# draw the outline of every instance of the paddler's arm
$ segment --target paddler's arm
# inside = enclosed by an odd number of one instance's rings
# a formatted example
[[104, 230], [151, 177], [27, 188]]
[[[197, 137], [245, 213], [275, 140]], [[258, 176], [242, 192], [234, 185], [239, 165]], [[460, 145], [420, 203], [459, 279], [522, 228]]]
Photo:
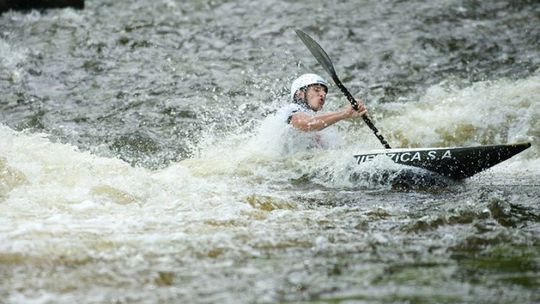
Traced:
[[325, 129], [325, 128], [334, 124], [339, 121], [352, 118], [359, 117], [367, 113], [367, 111], [364, 106], [360, 102], [359, 110], [355, 111], [350, 105], [343, 110], [320, 115], [310, 115], [304, 112], [300, 112], [294, 113], [291, 117], [290, 124], [295, 128], [305, 132], [314, 131], [319, 131]]

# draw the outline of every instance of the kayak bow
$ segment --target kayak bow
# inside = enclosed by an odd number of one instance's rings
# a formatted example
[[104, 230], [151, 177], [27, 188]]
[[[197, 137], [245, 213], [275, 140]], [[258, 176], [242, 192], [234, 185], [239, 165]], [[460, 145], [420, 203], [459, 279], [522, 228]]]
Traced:
[[371, 161], [380, 155], [385, 155], [398, 164], [422, 168], [450, 178], [458, 180], [470, 177], [495, 165], [506, 160], [530, 147], [531, 143], [523, 143], [469, 147], [428, 148], [414, 149], [400, 149], [382, 150], [365, 154], [354, 155], [357, 162], [359, 164]]

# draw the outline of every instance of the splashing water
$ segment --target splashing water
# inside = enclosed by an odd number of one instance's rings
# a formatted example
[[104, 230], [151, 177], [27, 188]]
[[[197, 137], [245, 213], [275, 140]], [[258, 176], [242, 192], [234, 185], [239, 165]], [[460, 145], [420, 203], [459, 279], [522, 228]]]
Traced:
[[[539, 194], [540, 89], [537, 14], [540, 6], [530, 1], [502, 1], [471, 4], [462, 1], [348, 2], [303, 3], [274, 0], [259, 2], [199, 1], [116, 2], [102, 0], [89, 2], [84, 11], [7, 12], [0, 19], [0, 185], [0, 303], [158, 303], [360, 302], [373, 303], [406, 302], [445, 303], [538, 302], [540, 207]], [[287, 86], [296, 74], [322, 71], [292, 32], [299, 27], [313, 35], [329, 53], [343, 82], [366, 101], [371, 118], [393, 147], [465, 146], [531, 141], [533, 147], [494, 168], [462, 182], [436, 181], [434, 187], [402, 188], [395, 184], [410, 172], [385, 158], [357, 166], [352, 155], [382, 147], [362, 121], [341, 122], [328, 129], [327, 149], [304, 149], [301, 142], [286, 154], [288, 129], [273, 115], [286, 104]], [[336, 110], [347, 103], [332, 86], [324, 110]]]

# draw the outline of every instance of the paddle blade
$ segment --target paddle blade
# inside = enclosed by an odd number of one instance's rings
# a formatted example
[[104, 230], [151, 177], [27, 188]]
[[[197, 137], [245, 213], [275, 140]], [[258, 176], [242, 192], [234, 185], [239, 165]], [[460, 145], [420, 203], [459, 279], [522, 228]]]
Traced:
[[330, 58], [320, 45], [304, 32], [299, 29], [295, 30], [296, 33], [312, 54], [316, 59], [323, 67], [332, 78], [335, 79], [337, 74], [336, 73], [333, 65]]

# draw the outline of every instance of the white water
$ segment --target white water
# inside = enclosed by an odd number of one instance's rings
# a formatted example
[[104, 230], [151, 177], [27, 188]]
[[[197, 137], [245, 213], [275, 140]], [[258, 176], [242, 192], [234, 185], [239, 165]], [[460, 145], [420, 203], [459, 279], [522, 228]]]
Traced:
[[[540, 165], [540, 77], [537, 73], [529, 78], [476, 83], [460, 87], [450, 82], [434, 86], [418, 102], [367, 104], [377, 126], [393, 147], [461, 146], [532, 141], [530, 149], [484, 173], [450, 189], [448, 195], [394, 192], [379, 174], [381, 170], [396, 169], [396, 165], [386, 160], [359, 166], [354, 164], [353, 154], [380, 147], [379, 143], [361, 121], [339, 123], [334, 129], [341, 148], [286, 155], [281, 154], [279, 125], [262, 123], [253, 131], [234, 131], [228, 136], [217, 136], [209, 131], [196, 147], [197, 157], [180, 161], [160, 170], [133, 167], [118, 159], [99, 157], [66, 144], [51, 141], [46, 135], [19, 132], [0, 126], [0, 297], [8, 303], [138, 302], [172, 302], [181, 298], [191, 302], [269, 302], [317, 298], [318, 294], [340, 297], [358, 294], [384, 302], [396, 295], [435, 295], [443, 284], [450, 297], [474, 301], [473, 293], [489, 300], [527, 299], [529, 289], [504, 285], [506, 293], [502, 296], [483, 285], [477, 286], [455, 279], [456, 263], [446, 252], [470, 239], [481, 238], [524, 246], [536, 242], [537, 224], [526, 222], [524, 229], [501, 227], [492, 217], [487, 220], [488, 232], [474, 230], [484, 224], [484, 212], [474, 218], [471, 225], [448, 225], [409, 234], [402, 231], [425, 211], [428, 215], [418, 221], [440, 216], [441, 221], [467, 212], [484, 211], [494, 199], [537, 208]], [[0, 63], [8, 82], [18, 83], [24, 74], [17, 64], [25, 61], [27, 52], [0, 40]], [[443, 265], [434, 270], [420, 267], [384, 285], [384, 274], [405, 262]], [[328, 104], [329, 109], [341, 107], [345, 103], [334, 91]], [[424, 276], [436, 282], [421, 289], [427, 283], [410, 278]], [[368, 178], [358, 180], [351, 179], [355, 175]]]
[[[259, 133], [215, 140], [201, 152], [200, 158], [186, 160], [159, 171], [131, 167], [121, 160], [98, 157], [65, 144], [49, 142], [46, 136], [16, 132], [6, 127], [0, 128], [0, 152], [2, 169], [0, 194], [2, 214], [2, 244], [4, 252], [22, 253], [36, 246], [34, 236], [53, 233], [68, 234], [76, 227], [88, 227], [94, 232], [126, 233], [135, 228], [145, 230], [140, 224], [150, 221], [149, 225], [168, 225], [166, 218], [176, 223], [204, 219], [221, 220], [234, 219], [244, 212], [253, 211], [253, 207], [246, 203], [246, 197], [253, 195], [279, 195], [280, 189], [292, 190], [289, 181], [307, 174], [312, 181], [333, 188], [354, 187], [363, 182], [350, 183], [351, 174], [373, 169], [355, 166], [351, 155], [377, 145], [367, 128], [346, 128], [351, 123], [343, 123], [338, 129], [343, 138], [348, 138], [348, 146], [338, 149], [284, 156], [276, 153], [268, 134], [277, 128], [274, 124]], [[388, 117], [377, 121], [382, 131], [389, 135], [393, 145], [420, 146], [458, 146], [533, 141], [533, 147], [493, 169], [493, 175], [522, 175], [525, 171], [534, 176], [540, 172], [538, 145], [536, 137], [540, 130], [540, 76], [534, 76], [523, 80], [480, 83], [461, 89], [433, 87], [423, 99], [416, 103], [401, 104], [386, 104], [374, 107], [373, 112], [383, 109]], [[358, 139], [368, 141], [365, 147], [356, 143]], [[394, 165], [386, 162], [379, 169]], [[60, 246], [73, 246], [70, 241]]]
[[[344, 123], [335, 129], [346, 141], [346, 145], [337, 150], [315, 151], [286, 156], [270, 153], [256, 133], [209, 140], [201, 150], [200, 158], [187, 159], [158, 171], [132, 167], [118, 159], [98, 157], [65, 144], [51, 142], [46, 136], [14, 131], [6, 127], [0, 127], [0, 259], [12, 270], [3, 270], [8, 282], [3, 284], [2, 294], [8, 303], [68, 303], [84, 297], [86, 302], [119, 301], [157, 301], [175, 298], [193, 299], [193, 288], [203, 289], [208, 301], [236, 302], [233, 294], [224, 291], [237, 287], [247, 298], [271, 301], [276, 298], [281, 275], [296, 283], [314, 279], [309, 273], [286, 274], [288, 270], [275, 261], [264, 263], [265, 257], [281, 250], [304, 248], [312, 253], [332, 251], [338, 233], [329, 235], [320, 228], [335, 221], [360, 225], [372, 214], [399, 214], [404, 206], [394, 199], [368, 195], [358, 207], [347, 207], [315, 208], [307, 202], [316, 197], [318, 201], [332, 193], [362, 188], [388, 192], [388, 185], [377, 183], [377, 170], [392, 168], [394, 164], [387, 162], [355, 167], [352, 154], [376, 145], [365, 127]], [[395, 137], [412, 145], [462, 145], [534, 140], [531, 149], [466, 183], [474, 187], [492, 183], [532, 183], [537, 180], [540, 167], [535, 136], [538, 132], [538, 76], [522, 80], [477, 84], [463, 89], [445, 90], [436, 86], [419, 102], [405, 105], [387, 104], [373, 107], [373, 113], [381, 109], [391, 117], [376, 121], [396, 146]], [[364, 248], [370, 242], [384, 243], [394, 242], [386, 232], [365, 233], [365, 240], [355, 243], [356, 233], [340, 236], [349, 239], [341, 250], [357, 246]], [[351, 182], [351, 174], [365, 172], [372, 175], [372, 180]], [[481, 137], [461, 132], [454, 125], [463, 125], [474, 129]], [[226, 277], [229, 271], [239, 278], [237, 284]], [[274, 274], [266, 278], [260, 274], [272, 269]], [[362, 146], [355, 143], [359, 138], [370, 143]], [[274, 259], [298, 261], [289, 256]], [[363, 274], [375, 274], [378, 270], [374, 268]], [[260, 262], [245, 264], [244, 259]], [[380, 294], [382, 290], [374, 289], [373, 294]], [[160, 287], [159, 295], [152, 291]]]
[[[269, 184], [285, 181], [299, 174], [312, 173], [322, 169], [329, 170], [329, 175], [344, 175], [338, 183], [347, 180], [349, 174], [340, 170], [353, 164], [352, 154], [380, 147], [370, 130], [360, 123], [343, 122], [334, 128], [338, 141], [343, 140], [347, 143], [340, 148], [302, 153], [287, 156], [282, 154], [279, 145], [283, 144], [279, 126], [266, 120], [252, 133], [238, 134], [223, 138], [209, 138], [202, 142], [198, 158], [185, 160], [160, 171], [152, 171], [142, 168], [132, 168], [121, 160], [98, 157], [65, 144], [50, 142], [46, 136], [16, 132], [6, 127], [1, 128], [2, 143], [0, 149], [3, 165], [7, 170], [4, 176], [2, 195], [6, 203], [13, 202], [15, 210], [28, 210], [34, 208], [100, 203], [113, 203], [108, 207], [116, 207], [132, 203], [141, 207], [150, 206], [161, 208], [176, 200], [178, 204], [193, 203], [193, 199], [204, 204], [204, 198], [216, 193], [227, 196], [234, 179], [238, 179], [240, 183], [257, 179]], [[375, 122], [394, 147], [418, 147], [465, 146], [529, 141], [533, 144], [531, 148], [496, 168], [517, 167], [516, 162], [525, 162], [529, 171], [540, 169], [538, 165], [539, 145], [536, 138], [540, 132], [540, 76], [533, 76], [523, 80], [480, 83], [460, 89], [440, 85], [434, 87], [418, 102], [405, 104], [393, 103], [372, 106], [373, 115], [378, 116], [377, 111], [385, 112], [385, 117]], [[184, 197], [191, 197], [184, 202]]]
[[464, 88], [460, 88], [447, 84], [438, 85], [430, 88], [422, 99], [415, 103], [393, 103], [384, 105], [384, 110], [389, 111], [380, 123], [402, 146], [415, 147], [460, 146], [468, 146], [486, 144], [495, 144], [519, 142], [532, 142], [534, 147], [532, 152], [527, 153], [529, 159], [538, 157], [540, 126], [540, 77], [538, 74], [518, 81], [503, 80], [477, 83]]

